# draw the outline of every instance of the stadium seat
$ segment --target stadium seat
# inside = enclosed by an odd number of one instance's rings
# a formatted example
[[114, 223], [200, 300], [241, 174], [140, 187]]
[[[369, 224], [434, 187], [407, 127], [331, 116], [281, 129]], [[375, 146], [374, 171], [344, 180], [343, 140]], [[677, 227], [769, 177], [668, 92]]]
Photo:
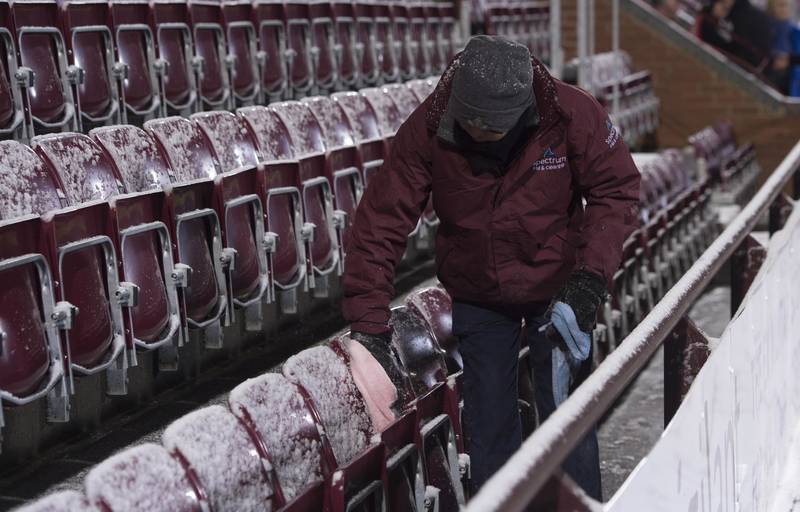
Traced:
[[456, 24], [456, 12], [453, 2], [443, 2], [436, 4], [438, 5], [440, 24], [441, 50], [443, 58], [442, 71], [450, 62], [461, 49], [462, 44], [459, 35], [459, 30]]
[[16, 512], [72, 512], [77, 511], [96, 512], [99, 510], [89, 503], [86, 497], [80, 492], [72, 490], [66, 490], [50, 494], [26, 506], [16, 509]]
[[441, 13], [439, 2], [427, 1], [422, 4], [423, 13], [425, 20], [425, 39], [426, 49], [429, 65], [429, 74], [441, 74], [447, 64], [445, 52], [446, 52], [443, 36]]
[[416, 411], [404, 413], [389, 426], [381, 432], [380, 437], [385, 448], [387, 493], [388, 510], [392, 512], [408, 511], [419, 512], [425, 511], [426, 490], [424, 472], [421, 459], [415, 443], [416, 437]]
[[444, 352], [438, 345], [425, 320], [416, 310], [403, 306], [398, 306], [391, 310], [390, 324], [393, 330], [392, 341], [405, 368], [410, 372], [415, 392], [420, 396], [436, 386], [447, 379], [447, 366]]
[[359, 79], [359, 60], [357, 48], [357, 42], [354, 6], [352, 2], [344, 0], [333, 0], [332, 4], [336, 44], [335, 48], [336, 64], [338, 72], [338, 82], [337, 89], [346, 90], [357, 86]]
[[334, 273], [341, 275], [343, 263], [338, 242], [342, 237], [342, 233], [346, 226], [346, 214], [341, 210], [334, 210], [332, 188], [326, 173], [326, 155], [322, 129], [307, 104], [299, 102], [283, 102], [268, 107], [275, 112], [289, 132], [292, 143], [293, 156], [299, 163], [296, 186], [301, 192], [305, 222], [316, 225], [313, 239], [308, 241], [308, 249], [307, 256], [310, 261], [310, 270], [314, 279], [315, 295], [326, 296], [328, 276]]
[[298, 185], [299, 163], [292, 159], [291, 142], [288, 130], [276, 113], [262, 106], [239, 108], [238, 115], [244, 120], [254, 137], [261, 162], [264, 167], [266, 186], [263, 199], [267, 221], [266, 231], [277, 234], [277, 247], [272, 255], [271, 266], [274, 286], [281, 291], [281, 306], [284, 313], [297, 313], [297, 288], [307, 290], [310, 285], [306, 247], [314, 232], [314, 226], [303, 221], [303, 201]]
[[33, 123], [33, 132], [40, 133], [80, 130], [80, 116], [76, 115], [75, 100], [75, 92], [81, 83], [83, 75], [77, 68], [69, 67], [66, 60], [67, 50], [59, 26], [58, 6], [55, 0], [28, 1], [11, 3], [11, 10], [15, 26], [15, 32], [20, 65], [31, 70], [35, 79], [31, 78], [27, 84], [25, 102], [29, 108]]
[[227, 1], [222, 3], [223, 24], [228, 45], [228, 58], [231, 62], [232, 70], [231, 90], [235, 100], [234, 105], [238, 107], [265, 103], [261, 95], [262, 89], [260, 79], [264, 67], [266, 63], [266, 55], [259, 52], [256, 28], [253, 21], [253, 7], [250, 1]]
[[408, 10], [410, 45], [412, 60], [416, 77], [425, 77], [431, 75], [432, 71], [431, 61], [432, 57], [431, 52], [433, 46], [429, 40], [424, 5], [420, 2], [409, 3]]
[[336, 461], [340, 464], [346, 464], [369, 446], [371, 437], [374, 433], [371, 421], [366, 411], [364, 402], [354, 382], [345, 360], [329, 346], [322, 345], [301, 351], [288, 359], [283, 366], [283, 373], [286, 378], [306, 391], [319, 414], [323, 426], [327, 434]]
[[109, 3], [100, 1], [82, 2], [68, 0], [60, 3], [60, 20], [68, 52], [70, 69], [83, 75], [77, 88], [77, 106], [82, 120], [81, 124], [84, 131], [96, 126], [122, 123], [124, 111], [120, 102], [120, 90], [124, 78], [121, 67], [116, 65], [112, 32], [108, 24], [111, 16]]
[[[152, 133], [169, 160], [178, 180], [171, 191], [176, 203], [186, 207], [193, 202], [190, 222], [211, 223], [213, 232], [221, 232], [221, 247], [215, 242], [214, 261], [220, 261], [221, 265], [215, 264], [218, 275], [221, 269], [224, 278], [216, 284], [221, 287], [217, 305], [222, 309], [194, 327], [208, 326], [216, 332], [218, 328], [216, 322], [224, 312], [225, 326], [235, 321], [232, 305], [245, 310], [248, 327], [253, 330], [261, 329], [261, 301], [268, 292], [268, 268], [263, 244], [265, 239], [258, 170], [253, 167], [222, 173], [211, 144], [198, 125], [184, 118], [173, 117], [146, 122], [145, 128]], [[201, 221], [195, 215], [199, 212], [206, 221]]]
[[201, 110], [200, 97], [198, 90], [204, 61], [194, 54], [194, 45], [189, 4], [175, 0], [160, 0], [151, 4], [150, 28], [155, 35], [159, 60], [165, 64], [167, 69], [163, 84], [163, 95], [167, 115], [187, 116], [194, 112]]
[[[172, 267], [170, 238], [167, 228], [161, 221], [165, 201], [163, 193], [157, 191], [143, 194], [127, 195], [124, 181], [108, 154], [88, 136], [77, 134], [58, 134], [34, 138], [34, 146], [59, 177], [72, 204], [84, 203], [88, 201], [110, 201], [100, 210], [80, 215], [84, 218], [102, 213], [112, 219], [108, 226], [102, 228], [103, 217], [93, 219], [99, 233], [113, 242], [113, 254], [109, 255], [106, 242], [101, 240], [107, 259], [112, 258], [119, 262], [115, 271], [119, 273], [117, 290], [108, 279], [109, 292], [99, 298], [114, 297], [110, 304], [115, 331], [122, 332], [124, 326], [129, 364], [136, 365], [136, 349], [152, 350], [160, 349], [161, 368], [176, 370], [178, 337], [181, 324]], [[70, 221], [77, 213], [67, 216], [57, 213], [52, 221], [59, 230], [59, 224]], [[79, 212], [100, 207], [93, 205], [73, 210]], [[78, 331], [70, 339], [74, 343], [82, 333]], [[102, 310], [102, 303], [91, 306]], [[80, 302], [71, 301], [80, 307]]]
[[272, 481], [275, 477], [271, 461], [260, 453], [254, 441], [239, 419], [222, 405], [212, 405], [195, 411], [182, 417], [167, 427], [162, 436], [163, 445], [173, 456], [179, 460], [207, 497], [209, 505], [216, 511], [258, 512], [265, 510], [277, 510], [278, 505]]
[[261, 82], [264, 94], [263, 102], [287, 99], [291, 92], [289, 82], [287, 66], [287, 53], [288, 49], [286, 28], [284, 22], [284, 6], [282, 2], [274, 1], [260, 0], [254, 3], [254, 18], [258, 26], [259, 55], [263, 55], [258, 62], [262, 63], [261, 76]]
[[308, 510], [321, 510], [325, 499], [314, 491], [308, 492], [331, 475], [335, 464], [330, 446], [317, 416], [308, 406], [307, 401], [298, 387], [279, 374], [268, 373], [244, 382], [232, 390], [229, 396], [230, 409], [261, 442], [277, 474], [276, 488], [286, 503], [303, 497], [305, 490], [306, 500], [317, 496], [316, 504], [318, 508]]
[[352, 132], [363, 162], [362, 177], [365, 188], [368, 184], [369, 176], [380, 168], [388, 152], [388, 148], [380, 132], [377, 115], [365, 97], [355, 92], [344, 92], [332, 95], [333, 104], [337, 105], [345, 115]]
[[49, 421], [68, 421], [68, 396], [58, 329], [55, 322], [50, 321], [54, 313], [63, 312], [63, 308], [56, 309], [54, 288], [47, 248], [40, 243], [44, 229], [39, 215], [62, 206], [63, 193], [44, 164], [29, 147], [14, 141], [1, 141], [0, 146], [0, 279], [4, 283], [0, 290], [0, 322], [3, 326], [2, 343], [3, 349], [0, 353], [0, 440], [2, 436], [4, 407], [29, 403], [46, 397]]
[[56, 301], [68, 303], [62, 306], [65, 318], [60, 327], [63, 345], [68, 347], [67, 359], [71, 378], [73, 373], [88, 375], [106, 371], [108, 378], [108, 393], [123, 395], [126, 391], [125, 373], [126, 369], [122, 308], [132, 306], [123, 299], [136, 294], [130, 287], [120, 284], [118, 274], [118, 260], [111, 236], [114, 232], [107, 198], [123, 191], [117, 181], [104, 173], [103, 153], [88, 137], [78, 134], [65, 133], [33, 137], [32, 146], [53, 175], [56, 185], [72, 207], [50, 212], [44, 220], [44, 232], [49, 248], [53, 280], [63, 284], [56, 289]]
[[445, 352], [448, 373], [455, 373], [463, 369], [463, 361], [458, 350], [458, 341], [452, 331], [452, 300], [445, 290], [438, 287], [431, 287], [415, 291], [407, 297], [405, 303], [408, 308], [416, 312], [420, 317], [424, 319], [436, 343]]
[[410, 88], [405, 84], [391, 84], [385, 86], [384, 90], [392, 99], [400, 114], [402, 119], [406, 120], [415, 109], [419, 106], [421, 102]]
[[377, 88], [371, 88], [363, 89], [359, 92], [368, 100], [377, 116], [378, 124], [382, 137], [386, 140], [390, 142], [405, 119], [401, 113], [387, 89], [383, 87]]
[[166, 105], [164, 101], [164, 82], [168, 71], [166, 61], [156, 57], [156, 39], [149, 25], [150, 19], [150, 7], [147, 0], [133, 0], [121, 2], [114, 1], [110, 2], [113, 34], [117, 60], [124, 76], [122, 94], [127, 122], [140, 124], [149, 119], [166, 116]]
[[401, 42], [395, 39], [395, 29], [393, 25], [392, 14], [392, 5], [388, 2], [375, 2], [372, 7], [375, 23], [376, 53], [381, 75], [380, 81], [383, 83], [391, 83], [399, 81], [400, 77], [399, 58], [399, 54], [402, 44]]
[[233, 95], [231, 91], [234, 69], [234, 60], [229, 58], [226, 40], [226, 32], [223, 26], [222, 2], [189, 2], [189, 9], [194, 47], [193, 62], [200, 60], [200, 78], [197, 83], [198, 93], [201, 103], [199, 110], [211, 110], [215, 109], [228, 110], [234, 109]]
[[17, 76], [18, 69], [16, 44], [13, 36], [14, 28], [10, 12], [10, 4], [6, 2], [0, 2], [0, 140], [7, 138], [22, 141], [30, 140], [29, 125], [25, 120], [22, 99], [26, 91], [24, 86], [19, 83]]
[[350, 229], [355, 218], [356, 208], [363, 192], [363, 170], [364, 166], [360, 151], [354, 142], [352, 131], [343, 111], [329, 97], [317, 96], [304, 99], [303, 102], [307, 105], [319, 124], [327, 151], [326, 174], [333, 187], [334, 208], [343, 213], [343, 225], [339, 230], [339, 244], [342, 259], [350, 238]]
[[425, 101], [429, 95], [433, 93], [437, 84], [438, 80], [433, 78], [426, 79], [420, 79], [407, 82], [406, 86], [410, 88], [420, 103]]
[[337, 45], [333, 6], [330, 2], [313, 2], [309, 4], [309, 12], [311, 23], [311, 36], [312, 46], [311, 50], [312, 62], [314, 72], [313, 77], [315, 87], [314, 91], [318, 94], [327, 94], [337, 89], [339, 85], [339, 74], [336, 55], [337, 51]]
[[289, 92], [289, 99], [299, 99], [311, 93], [315, 85], [316, 69], [315, 64], [319, 62], [319, 54], [314, 42], [311, 21], [310, 2], [289, 1], [284, 3], [283, 9], [286, 34], [286, 64]]
[[379, 47], [376, 38], [376, 19], [373, 11], [374, 3], [365, 1], [354, 1], [356, 28], [356, 46], [359, 66], [359, 87], [366, 87], [378, 84], [382, 75], [382, 66], [379, 61], [379, 55], [383, 55], [383, 47]]
[[391, 19], [393, 30], [393, 39], [395, 42], [397, 50], [397, 63], [401, 81], [407, 81], [417, 77], [417, 73], [415, 57], [415, 52], [416, 48], [411, 38], [411, 34], [408, 5], [405, 3], [394, 2], [391, 6]]
[[145, 443], [122, 451], [110, 457], [93, 468], [86, 477], [85, 482], [86, 495], [91, 503], [102, 510], [113, 512], [199, 512], [208, 508], [206, 499], [190, 480], [180, 462], [169, 454], [162, 446], [151, 443]]

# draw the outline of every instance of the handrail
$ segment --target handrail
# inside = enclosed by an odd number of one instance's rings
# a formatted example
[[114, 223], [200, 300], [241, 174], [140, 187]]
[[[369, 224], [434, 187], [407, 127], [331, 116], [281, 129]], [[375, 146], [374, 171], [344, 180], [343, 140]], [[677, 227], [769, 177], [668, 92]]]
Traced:
[[692, 304], [745, 239], [794, 176], [795, 197], [800, 189], [800, 144], [799, 140], [786, 157], [742, 211], [665, 296], [622, 342], [575, 391], [523, 444], [504, 466], [491, 478], [468, 504], [466, 512], [521, 511], [526, 508], [588, 431], [610, 408], [632, 380], [646, 365], [650, 358], [687, 312]]

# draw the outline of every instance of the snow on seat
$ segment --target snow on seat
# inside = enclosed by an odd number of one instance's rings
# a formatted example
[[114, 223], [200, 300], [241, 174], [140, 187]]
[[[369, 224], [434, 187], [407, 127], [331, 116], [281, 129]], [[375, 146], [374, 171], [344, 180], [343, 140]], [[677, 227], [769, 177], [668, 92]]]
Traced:
[[319, 414], [326, 431], [337, 462], [341, 464], [346, 463], [367, 447], [374, 432], [362, 398], [356, 386], [346, 362], [328, 346], [318, 346], [303, 351], [288, 359], [283, 366], [283, 372], [287, 379], [299, 385], [308, 392]]
[[331, 474], [334, 463], [322, 427], [315, 418], [315, 413], [310, 410], [300, 389], [280, 374], [268, 373], [244, 382], [232, 390], [229, 396], [229, 404], [233, 413], [260, 438], [275, 469], [278, 482], [275, 486], [287, 503], [298, 496], [306, 487], [322, 480]]
[[388, 94], [393, 100], [399, 111], [403, 119], [407, 119], [415, 109], [419, 106], [421, 102], [409, 87], [404, 84], [392, 84], [384, 87]]
[[176, 176], [178, 182], [184, 182], [204, 178], [213, 178], [220, 173], [220, 168], [205, 137], [199, 127], [186, 118], [174, 116], [168, 118], [151, 120], [145, 123], [144, 128], [153, 136], [163, 149]]
[[219, 111], [194, 114], [191, 118], [203, 131], [211, 143], [215, 154], [224, 172], [243, 167], [255, 166], [258, 162], [258, 156], [254, 141], [243, 119], [230, 112]]
[[452, 329], [452, 300], [444, 289], [437, 287], [430, 287], [411, 293], [406, 300], [406, 306], [410, 309], [415, 310], [426, 322], [438, 346], [445, 351], [449, 368], [451, 372], [463, 369], [463, 362], [458, 349], [458, 339], [454, 335]]
[[197, 512], [202, 510], [201, 500], [197, 490], [193, 487], [180, 463], [167, 452], [162, 446], [151, 443], [147, 443], [124, 450], [110, 457], [93, 468], [86, 477], [85, 484], [86, 494], [92, 504], [96, 506], [112, 512]]
[[89, 135], [107, 152], [129, 192], [140, 192], [148, 190], [158, 190], [174, 181], [174, 175], [164, 155], [160, 152], [154, 139], [146, 132], [140, 128], [130, 125], [116, 125], [92, 129]]
[[247, 430], [232, 413], [220, 405], [214, 405], [187, 414], [170, 425], [164, 432], [162, 439], [164, 445], [172, 454], [177, 454], [185, 460], [189, 469], [195, 473], [215, 512], [226, 512], [269, 511], [276, 508], [273, 502], [274, 494], [270, 480], [270, 462], [261, 458]]
[[364, 184], [367, 185], [371, 174], [379, 169], [388, 153], [388, 149], [380, 130], [377, 116], [373, 108], [365, 97], [355, 92], [346, 92], [344, 93], [336, 93], [331, 96], [335, 103], [343, 112], [352, 130], [352, 134], [359, 149], [363, 163], [362, 171]]
[[15, 509], [15, 512], [93, 512], [100, 510], [88, 502], [87, 498], [82, 493], [72, 490], [68, 490], [50, 494], [34, 502], [20, 508]]
[[402, 124], [405, 118], [401, 113], [387, 89], [375, 87], [360, 90], [361, 94], [367, 99], [372, 106], [377, 116], [381, 133], [385, 139], [392, 139]]
[[40, 215], [49, 210], [56, 209], [66, 205], [66, 198], [63, 191], [41, 159], [27, 145], [14, 141], [0, 141], [0, 199], [0, 220], [9, 220], [31, 214]]
[[438, 82], [438, 78], [426, 78], [424, 79], [418, 79], [407, 82], [406, 85], [415, 95], [420, 102], [425, 101], [430, 94], [432, 94]]

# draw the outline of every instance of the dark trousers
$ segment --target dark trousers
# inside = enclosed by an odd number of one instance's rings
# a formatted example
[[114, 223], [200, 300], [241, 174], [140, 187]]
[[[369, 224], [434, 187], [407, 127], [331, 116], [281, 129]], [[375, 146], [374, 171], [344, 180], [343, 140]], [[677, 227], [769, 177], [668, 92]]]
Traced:
[[[557, 407], [553, 392], [552, 357], [553, 344], [538, 330], [546, 321], [543, 317], [547, 304], [540, 304], [522, 308], [487, 308], [455, 301], [453, 308], [453, 332], [459, 339], [459, 349], [464, 362], [464, 427], [468, 438], [471, 467], [472, 493], [476, 492], [509, 458], [520, 447], [522, 440], [522, 426], [518, 406], [518, 356], [520, 349], [521, 319], [526, 319], [526, 341], [529, 345], [534, 374], [535, 396], [539, 421], [543, 422]], [[564, 462], [563, 469], [593, 498], [601, 500], [602, 496], [597, 436], [594, 427]], [[578, 374], [577, 382], [582, 381], [590, 370], [591, 355]]]

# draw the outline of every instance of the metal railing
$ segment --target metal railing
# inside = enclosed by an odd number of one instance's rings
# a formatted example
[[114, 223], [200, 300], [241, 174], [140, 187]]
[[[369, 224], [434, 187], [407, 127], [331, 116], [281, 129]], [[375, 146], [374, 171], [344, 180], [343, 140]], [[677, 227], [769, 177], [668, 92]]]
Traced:
[[[574, 484], [560, 475], [560, 466], [589, 430], [601, 419], [666, 339], [670, 336], [670, 343], [665, 345], [665, 422], [669, 421], [680, 403], [682, 392], [677, 377], [687, 373], [696, 373], [704, 360], [694, 368], [680, 368], [683, 359], [675, 350], [684, 350], [700, 335], [687, 318], [690, 307], [730, 259], [731, 263], [732, 291], [732, 309], [737, 309], [763, 258], [764, 250], [750, 235], [764, 214], [769, 214], [770, 233], [780, 229], [794, 204], [781, 193], [793, 179], [794, 199], [800, 199], [800, 144], [799, 141], [741, 212], [644, 319], [551, 416], [529, 437], [512, 457], [483, 487], [465, 508], [469, 512], [513, 512], [525, 510], [535, 499], [540, 499], [543, 489], [554, 482], [573, 496], [570, 510], [592, 510], [596, 504], [576, 489]], [[575, 508], [576, 499], [584, 508]]]

